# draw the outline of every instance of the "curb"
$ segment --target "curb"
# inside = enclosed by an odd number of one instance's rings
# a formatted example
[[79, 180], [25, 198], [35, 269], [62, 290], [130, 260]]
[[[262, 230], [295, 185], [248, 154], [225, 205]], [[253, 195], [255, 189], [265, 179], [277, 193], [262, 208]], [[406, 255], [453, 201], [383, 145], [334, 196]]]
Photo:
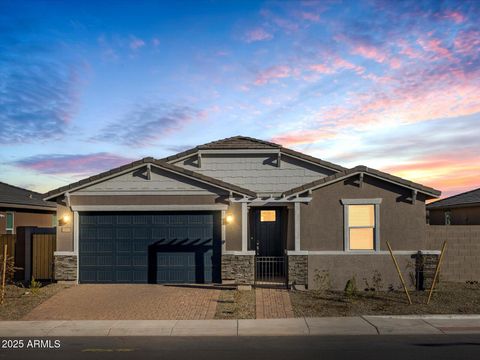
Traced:
[[392, 335], [457, 334], [480, 334], [480, 315], [419, 315], [409, 315], [405, 316], [374, 316], [340, 317], [240, 320], [88, 320], [68, 321], [64, 320], [56, 321], [0, 321], [0, 337], [31, 337], [96, 336], [227, 336], [231, 337], [242, 336], [308, 336], [319, 335], [323, 336], [346, 335]]

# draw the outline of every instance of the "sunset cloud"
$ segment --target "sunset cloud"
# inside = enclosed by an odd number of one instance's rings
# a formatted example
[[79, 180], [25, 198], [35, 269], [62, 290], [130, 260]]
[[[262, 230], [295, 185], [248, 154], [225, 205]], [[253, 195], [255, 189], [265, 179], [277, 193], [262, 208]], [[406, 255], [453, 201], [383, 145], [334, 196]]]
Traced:
[[258, 73], [256, 78], [254, 82], [257, 85], [263, 85], [275, 80], [280, 79], [287, 78], [293, 75], [294, 71], [290, 66], [284, 65], [279, 65], [277, 66], [273, 66], [266, 69]]
[[92, 154], [54, 154], [38, 155], [25, 158], [14, 162], [11, 164], [21, 168], [29, 169], [42, 174], [68, 174], [84, 176], [91, 175], [111, 169], [128, 163], [133, 161], [133, 159], [110, 153], [94, 153]]
[[136, 105], [120, 119], [109, 124], [102, 129], [99, 134], [91, 138], [92, 141], [106, 141], [131, 146], [138, 146], [143, 147], [149, 145], [163, 137], [181, 129], [188, 123], [196, 119], [200, 119], [205, 116], [205, 112], [199, 111], [187, 106], [167, 104], [163, 103], [142, 103]]
[[245, 34], [245, 41], [248, 43], [263, 41], [269, 40], [273, 38], [273, 35], [262, 28], [256, 28], [249, 31]]

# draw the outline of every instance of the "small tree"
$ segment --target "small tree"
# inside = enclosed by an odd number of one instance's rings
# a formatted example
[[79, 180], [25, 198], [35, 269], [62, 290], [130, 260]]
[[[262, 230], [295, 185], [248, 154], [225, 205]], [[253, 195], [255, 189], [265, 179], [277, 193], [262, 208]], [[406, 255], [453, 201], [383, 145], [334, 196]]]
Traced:
[[[5, 298], [6, 284], [7, 283], [13, 282], [14, 276], [15, 271], [21, 269], [14, 266], [14, 258], [11, 256], [4, 257], [3, 252], [0, 255], [0, 285], [1, 289], [0, 294], [0, 304], [3, 304]], [[5, 273], [3, 272], [5, 268]]]

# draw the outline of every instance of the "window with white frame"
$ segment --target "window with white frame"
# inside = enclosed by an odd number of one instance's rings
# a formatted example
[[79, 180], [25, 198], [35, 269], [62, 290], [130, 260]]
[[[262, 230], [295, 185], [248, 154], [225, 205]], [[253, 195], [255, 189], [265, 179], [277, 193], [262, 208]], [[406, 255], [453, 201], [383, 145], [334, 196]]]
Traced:
[[7, 212], [6, 215], [6, 233], [9, 234], [14, 234], [14, 213], [12, 212]]
[[344, 244], [345, 250], [362, 251], [379, 251], [379, 204], [381, 203], [381, 199], [348, 199], [346, 200], [342, 200], [344, 207], [344, 225], [345, 233]]

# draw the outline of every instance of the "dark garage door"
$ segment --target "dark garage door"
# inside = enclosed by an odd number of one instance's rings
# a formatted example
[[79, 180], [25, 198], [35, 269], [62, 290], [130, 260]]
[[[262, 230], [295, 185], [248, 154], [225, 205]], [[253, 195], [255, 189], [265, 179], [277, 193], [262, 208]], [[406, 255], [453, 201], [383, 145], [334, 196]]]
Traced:
[[186, 212], [154, 213], [150, 212], [120, 213], [96, 213], [80, 213], [79, 256], [79, 282], [85, 283], [203, 283], [220, 282], [220, 260], [221, 252], [220, 229], [220, 212]]

